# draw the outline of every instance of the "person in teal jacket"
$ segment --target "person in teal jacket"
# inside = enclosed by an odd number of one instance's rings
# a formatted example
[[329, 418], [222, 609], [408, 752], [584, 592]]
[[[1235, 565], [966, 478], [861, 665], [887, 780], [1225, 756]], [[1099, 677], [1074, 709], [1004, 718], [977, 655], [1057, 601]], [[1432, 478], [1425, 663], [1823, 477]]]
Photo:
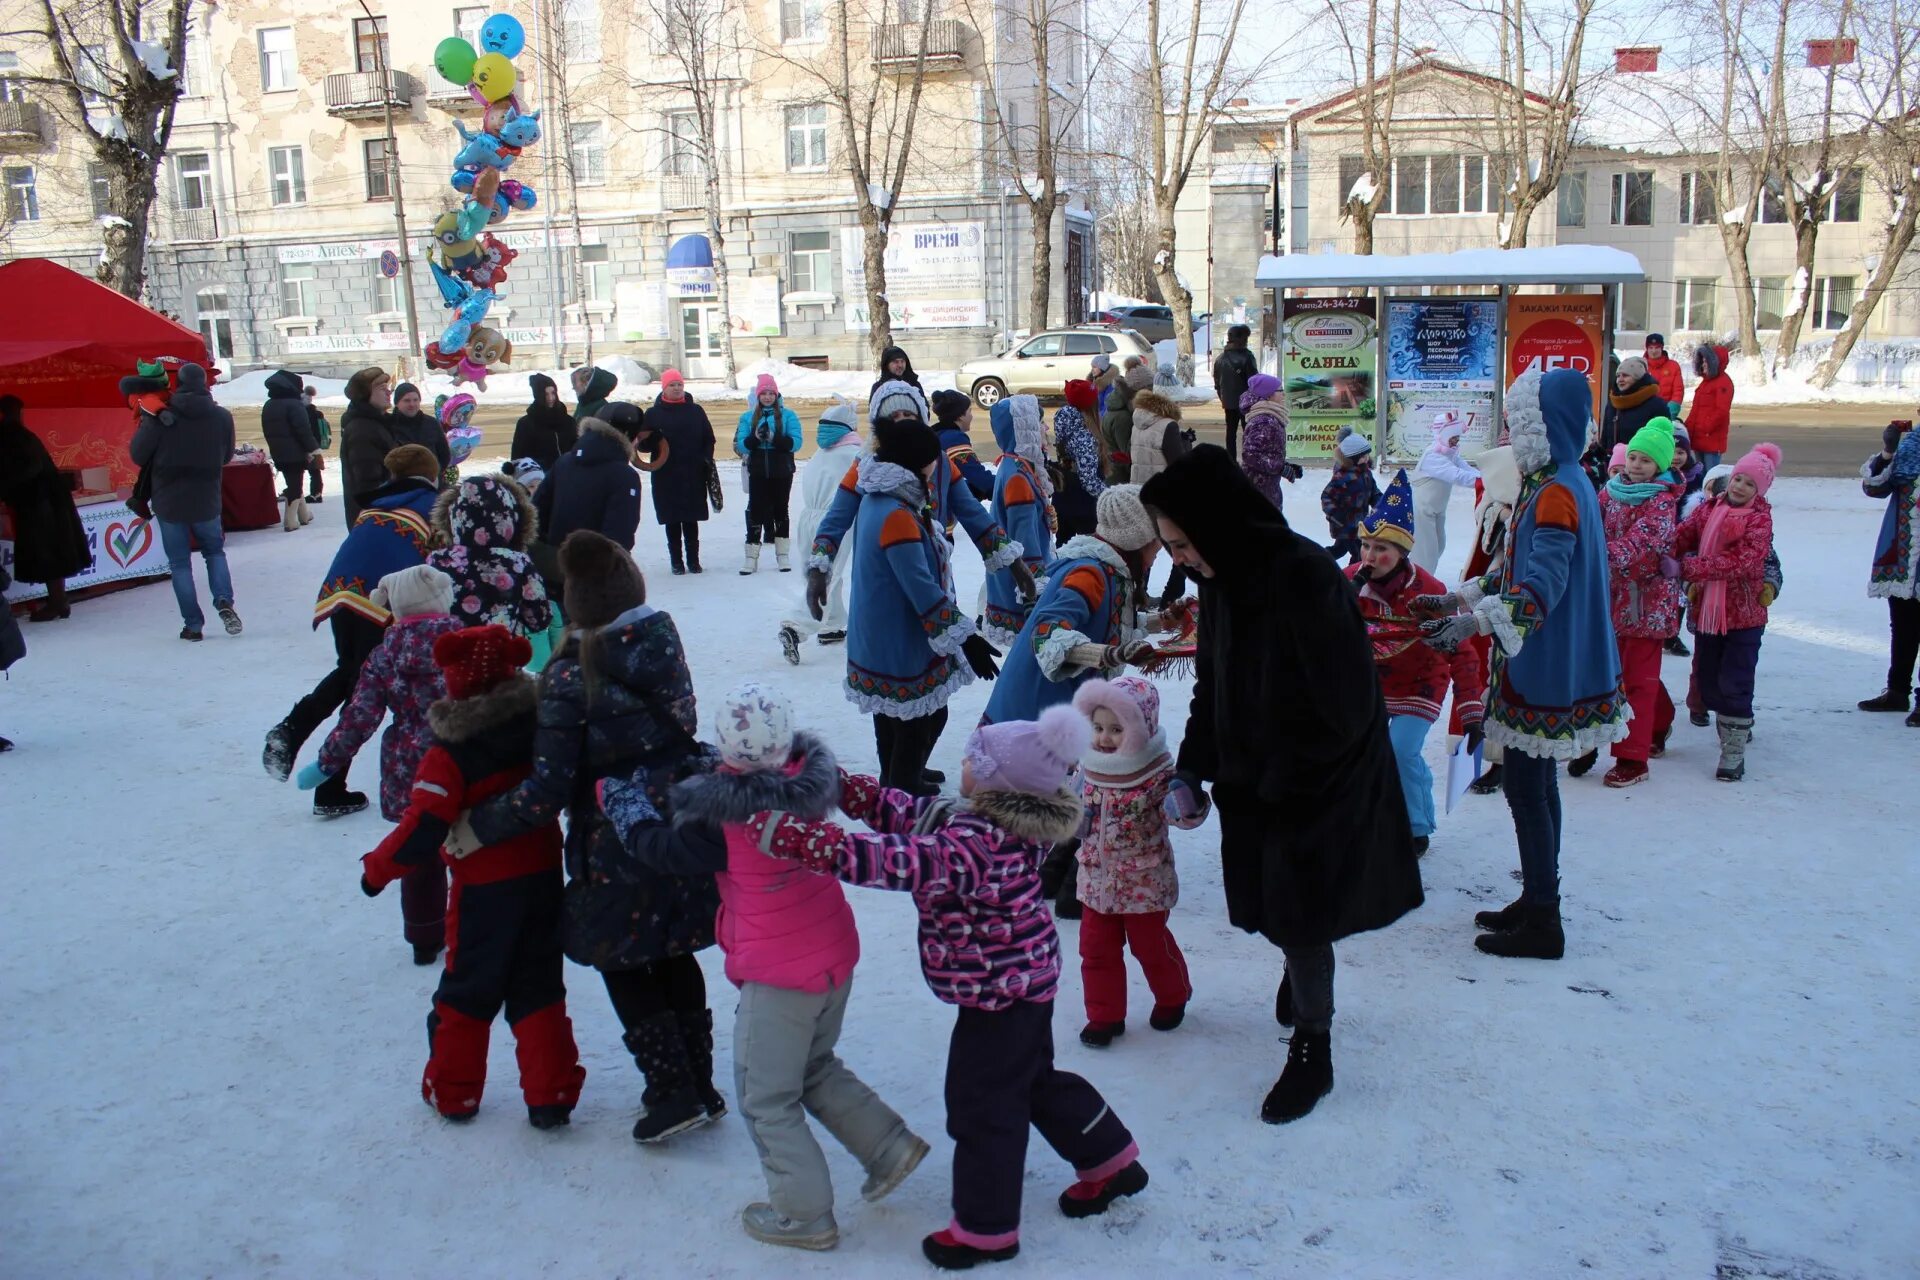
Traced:
[[[1051, 485], [1045, 464], [1044, 435], [1038, 399], [1030, 394], [1000, 399], [990, 410], [990, 427], [1002, 453], [997, 465], [990, 510], [995, 520], [1022, 547], [1021, 560], [1036, 577], [1052, 557], [1056, 523], [1051, 501]], [[1015, 641], [1032, 607], [1032, 601], [1008, 575], [988, 577], [982, 630], [990, 642], [1003, 648]]]
[[779, 571], [789, 572], [789, 507], [796, 455], [803, 443], [803, 427], [797, 414], [785, 406], [776, 381], [770, 374], [761, 374], [756, 383], [754, 404], [739, 419], [734, 439], [734, 451], [742, 460], [747, 479], [746, 542], [743, 576], [756, 571], [763, 541], [773, 542]]

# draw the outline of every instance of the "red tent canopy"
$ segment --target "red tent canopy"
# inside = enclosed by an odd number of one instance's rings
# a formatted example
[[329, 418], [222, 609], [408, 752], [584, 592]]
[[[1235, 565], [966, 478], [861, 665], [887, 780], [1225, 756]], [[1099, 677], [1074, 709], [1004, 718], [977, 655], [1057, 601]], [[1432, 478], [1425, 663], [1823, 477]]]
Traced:
[[204, 365], [209, 363], [202, 336], [96, 282], [50, 261], [28, 258], [0, 265], [0, 295], [12, 303], [0, 311], [0, 394], [14, 394], [24, 402], [26, 423], [40, 436], [59, 467], [75, 470], [100, 466], [112, 467], [114, 486], [129, 487], [136, 475], [127, 452], [135, 420], [118, 388], [119, 379], [133, 373], [136, 361], [170, 356]]

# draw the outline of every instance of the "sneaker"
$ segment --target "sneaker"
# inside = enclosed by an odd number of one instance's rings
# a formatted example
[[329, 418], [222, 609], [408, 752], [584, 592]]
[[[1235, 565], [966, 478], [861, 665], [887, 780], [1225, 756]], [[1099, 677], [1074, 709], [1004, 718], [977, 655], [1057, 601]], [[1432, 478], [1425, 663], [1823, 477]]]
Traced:
[[235, 610], [231, 603], [224, 605], [216, 605], [216, 610], [223, 623], [226, 633], [230, 636], [237, 636], [243, 633], [243, 621]]
[[1650, 775], [1648, 766], [1643, 762], [1628, 760], [1620, 760], [1608, 771], [1603, 780], [1606, 787], [1618, 789], [1629, 787], [1645, 781]]
[[789, 663], [796, 666], [801, 662], [799, 649], [800, 637], [797, 629], [790, 625], [782, 625], [779, 631], [779, 638], [784, 656]]
[[1136, 1160], [1111, 1176], [1096, 1182], [1078, 1181], [1060, 1195], [1059, 1204], [1064, 1216], [1077, 1219], [1103, 1214], [1116, 1199], [1137, 1194], [1148, 1186], [1149, 1180], [1147, 1170]]
[[179, 638], [186, 641], [197, 642], [203, 640], [203, 634], [200, 629], [190, 626], [184, 626], [179, 634]]
[[831, 1210], [808, 1222], [797, 1222], [781, 1215], [769, 1204], [762, 1202], [748, 1205], [742, 1213], [742, 1223], [747, 1235], [763, 1243], [819, 1251], [833, 1249], [838, 1243], [837, 1225]]
[[441, 945], [431, 944], [416, 944], [412, 946], [413, 963], [417, 966], [425, 967], [433, 964], [439, 959], [442, 949]]
[[528, 1107], [528, 1115], [530, 1126], [540, 1130], [550, 1130], [570, 1126], [570, 1115], [572, 1108], [565, 1104], [549, 1104]]
[[1909, 698], [1904, 690], [1897, 691], [1889, 688], [1876, 697], [1858, 702], [1857, 706], [1859, 710], [1867, 712], [1894, 713], [1906, 713], [1909, 709]]
[[1124, 1021], [1102, 1022], [1094, 1021], [1088, 1023], [1079, 1035], [1081, 1043], [1089, 1047], [1104, 1048], [1109, 1047], [1114, 1040], [1124, 1035], [1125, 1027]]
[[978, 1264], [1008, 1261], [1017, 1256], [1020, 1247], [1017, 1241], [998, 1249], [984, 1249], [962, 1243], [954, 1238], [949, 1228], [928, 1235], [923, 1240], [923, 1255], [936, 1267], [946, 1270], [970, 1269]]
[[1155, 1006], [1150, 1015], [1149, 1024], [1152, 1029], [1159, 1031], [1170, 1031], [1179, 1027], [1184, 1020], [1186, 1004], [1172, 1006]]
[[871, 1203], [880, 1201], [897, 1189], [914, 1171], [930, 1151], [929, 1144], [917, 1136], [910, 1134], [907, 1150], [892, 1168], [882, 1171], [871, 1171], [863, 1183], [861, 1193], [863, 1200]]
[[820, 632], [816, 640], [822, 646], [844, 643], [847, 637], [846, 631], [842, 630]]

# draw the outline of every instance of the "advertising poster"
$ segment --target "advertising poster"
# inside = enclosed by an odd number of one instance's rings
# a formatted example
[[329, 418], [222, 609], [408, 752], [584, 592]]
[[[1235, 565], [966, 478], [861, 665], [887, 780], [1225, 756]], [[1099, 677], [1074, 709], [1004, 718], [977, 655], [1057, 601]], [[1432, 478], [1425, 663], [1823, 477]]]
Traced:
[[1288, 454], [1291, 459], [1330, 457], [1340, 426], [1349, 426], [1372, 437], [1375, 429], [1376, 309], [1374, 299], [1366, 297], [1284, 299], [1282, 375], [1289, 412]]
[[779, 276], [767, 274], [731, 280], [729, 294], [732, 308], [728, 326], [735, 337], [778, 337], [781, 333], [781, 281]]
[[[888, 300], [894, 329], [921, 329], [983, 327], [987, 325], [984, 222], [898, 224], [892, 231], [885, 257]], [[842, 285], [848, 331], [864, 331], [872, 328], [866, 298], [864, 231], [858, 226], [842, 227]]]
[[1498, 433], [1494, 413], [1498, 360], [1498, 300], [1494, 298], [1388, 299], [1386, 321], [1387, 440], [1383, 455], [1394, 461], [1415, 461], [1431, 443], [1431, 424], [1437, 415], [1450, 412], [1466, 423], [1461, 449], [1469, 457], [1494, 445]]
[[[129, 579], [165, 577], [169, 571], [156, 524], [138, 517], [119, 500], [81, 504], [79, 512], [86, 541], [94, 559], [91, 567], [67, 579], [68, 589], [76, 591], [104, 583]], [[15, 581], [5, 594], [7, 602], [37, 599], [46, 595], [46, 586]], [[14, 545], [9, 534], [0, 540], [0, 562], [11, 572], [14, 559]]]
[[1593, 396], [1596, 422], [1604, 399], [1604, 297], [1599, 294], [1560, 294], [1556, 295], [1515, 295], [1508, 298], [1505, 372], [1507, 383], [1532, 368], [1547, 371], [1563, 368], [1575, 369], [1587, 377]]

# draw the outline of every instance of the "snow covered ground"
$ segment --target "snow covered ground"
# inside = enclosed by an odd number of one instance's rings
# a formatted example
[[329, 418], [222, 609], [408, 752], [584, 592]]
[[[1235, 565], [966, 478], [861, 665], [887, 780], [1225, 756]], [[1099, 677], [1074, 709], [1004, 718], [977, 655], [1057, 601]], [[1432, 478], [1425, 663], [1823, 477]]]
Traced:
[[[1080, 979], [1070, 967], [1054, 1021], [1061, 1062], [1096, 1081], [1137, 1134], [1154, 1184], [1101, 1219], [1069, 1223], [1051, 1203], [1071, 1176], [1037, 1139], [1030, 1154], [1022, 1257], [995, 1275], [1455, 1277], [1895, 1277], [1920, 1271], [1920, 1022], [1913, 1016], [1916, 732], [1851, 708], [1882, 685], [1886, 614], [1862, 589], [1879, 510], [1847, 482], [1785, 479], [1774, 490], [1786, 583], [1761, 660], [1758, 731], [1744, 785], [1714, 783], [1712, 733], [1682, 725], [1649, 784], [1624, 793], [1564, 780], [1567, 957], [1562, 963], [1500, 962], [1472, 950], [1472, 911], [1513, 897], [1513, 836], [1502, 800], [1469, 796], [1443, 823], [1424, 867], [1428, 903], [1393, 928], [1340, 945], [1335, 1090], [1306, 1121], [1270, 1129], [1255, 1114], [1285, 1055], [1270, 1017], [1279, 954], [1224, 922], [1214, 826], [1176, 835], [1185, 895], [1172, 920], [1198, 989], [1186, 1025], [1171, 1035], [1148, 1030], [1140, 978], [1130, 1034], [1106, 1052], [1079, 1046]], [[842, 1053], [935, 1146], [935, 1155], [884, 1205], [860, 1203], [858, 1169], [832, 1145], [843, 1244], [830, 1256], [780, 1254], [743, 1237], [736, 1216], [765, 1186], [737, 1117], [653, 1151], [628, 1138], [642, 1088], [595, 975], [570, 966], [571, 1011], [590, 1077], [571, 1129], [544, 1135], [525, 1124], [508, 1033], [497, 1029], [483, 1114], [466, 1128], [439, 1122], [417, 1094], [432, 973], [409, 963], [394, 898], [359, 895], [356, 860], [386, 829], [375, 812], [321, 825], [302, 794], [261, 775], [261, 735], [332, 661], [305, 619], [341, 529], [341, 507], [329, 501], [303, 533], [242, 533], [228, 543], [247, 634], [181, 644], [170, 592], [160, 583], [81, 605], [69, 623], [28, 628], [29, 653], [0, 693], [0, 729], [20, 745], [0, 761], [8, 887], [0, 913], [0, 1274], [16, 1276], [889, 1276], [926, 1274], [917, 1240], [946, 1221], [949, 1174], [940, 1085], [951, 1014], [920, 982], [905, 897], [853, 889], [864, 949]], [[707, 525], [705, 576], [671, 578], [651, 522], [639, 545], [654, 602], [679, 619], [703, 701], [750, 674], [777, 682], [856, 769], [873, 766], [871, 731], [840, 695], [841, 653], [809, 646], [798, 669], [782, 662], [773, 629], [801, 591], [800, 574], [735, 575], [739, 512]], [[956, 777], [965, 729], [987, 696], [978, 686], [960, 695], [934, 761]], [[726, 1094], [732, 995], [708, 951]], [[1320, 534], [1315, 472], [1286, 495], [1301, 527]], [[1470, 532], [1464, 498], [1453, 509], [1446, 568], [1457, 569]], [[1165, 707], [1177, 742], [1186, 690], [1171, 680]], [[957, 556], [964, 599], [978, 587], [978, 558]], [[1678, 699], [1686, 665], [1670, 658], [1664, 675]], [[352, 777], [373, 790], [373, 751]]]

